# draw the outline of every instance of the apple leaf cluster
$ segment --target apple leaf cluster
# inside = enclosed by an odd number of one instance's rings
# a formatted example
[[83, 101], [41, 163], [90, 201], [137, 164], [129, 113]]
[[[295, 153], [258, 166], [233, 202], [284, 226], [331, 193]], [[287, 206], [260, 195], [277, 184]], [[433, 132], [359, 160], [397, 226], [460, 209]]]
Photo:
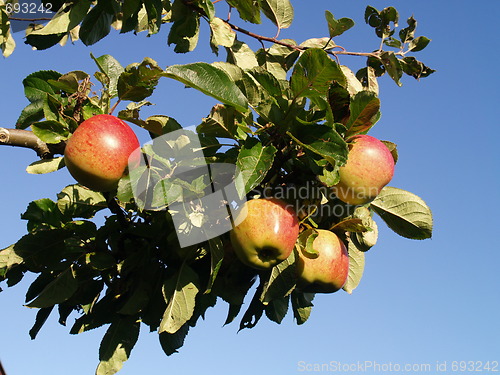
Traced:
[[[375, 213], [397, 234], [412, 239], [426, 239], [432, 235], [432, 213], [423, 200], [412, 193], [386, 185], [373, 201], [354, 207], [337, 198], [334, 188], [340, 181], [340, 170], [349, 161], [350, 137], [367, 133], [380, 119], [377, 77], [386, 72], [398, 84], [403, 72], [420, 79], [433, 72], [406, 54], [423, 49], [429, 39], [414, 37], [416, 22], [412, 17], [396, 39], [394, 31], [399, 17], [394, 8], [367, 8], [365, 19], [385, 44], [397, 51], [369, 53], [367, 66], [356, 73], [339, 63], [333, 39], [354, 25], [347, 17], [336, 20], [330, 12], [326, 13], [328, 36], [302, 42], [273, 40], [272, 46], [255, 51], [235, 37], [240, 28], [216, 17], [211, 1], [126, 1], [64, 3], [49, 23], [28, 35], [27, 42], [38, 48], [48, 48], [80, 25], [79, 34], [84, 44], [91, 44], [106, 36], [111, 23], [123, 32], [147, 30], [154, 35], [165, 21], [172, 24], [168, 39], [178, 52], [190, 52], [197, 44], [200, 18], [209, 21], [211, 29], [210, 43], [215, 51], [221, 46], [226, 48], [227, 60], [213, 63], [199, 62], [162, 68], [151, 58], [124, 67], [110, 55], [91, 56], [98, 68], [93, 75], [80, 71], [67, 72], [37, 71], [22, 80], [28, 104], [22, 111], [15, 126], [21, 129], [30, 128], [40, 141], [53, 145], [64, 144], [84, 120], [112, 112], [120, 106], [117, 117], [147, 130], [153, 140], [183, 127], [180, 122], [164, 113], [143, 118], [141, 110], [162, 80], [173, 79], [218, 101], [196, 128], [206, 164], [229, 163], [239, 167], [243, 183], [238, 189], [249, 198], [274, 196], [294, 206], [302, 231], [294, 249], [317, 254], [314, 244], [321, 231], [335, 234], [346, 247], [349, 259], [348, 278], [342, 288], [350, 294], [359, 285], [365, 265], [364, 254], [376, 244], [378, 235]], [[239, 318], [239, 329], [254, 327], [263, 316], [280, 324], [290, 310], [297, 324], [304, 324], [312, 312], [314, 294], [297, 287], [297, 251], [270, 269], [257, 270], [242, 263], [229, 248], [229, 233], [189, 247], [180, 247], [172, 215], [165, 203], [174, 197], [180, 202], [201, 197], [212, 182], [208, 176], [175, 183], [171, 175], [177, 166], [163, 154], [171, 144], [144, 145], [142, 152], [149, 162], [135, 177], [148, 183], [148, 195], [134, 197], [130, 175], [123, 175], [115, 191], [98, 193], [78, 184], [66, 186], [54, 199], [43, 198], [30, 203], [21, 218], [27, 222], [28, 234], [0, 252], [0, 280], [10, 287], [16, 285], [27, 272], [38, 275], [26, 292], [26, 306], [38, 310], [30, 335], [34, 339], [52, 313], [62, 325], [69, 324], [72, 335], [107, 326], [99, 351], [98, 375], [116, 373], [128, 358], [142, 327], [158, 332], [160, 345], [168, 356], [178, 351], [187, 335], [209, 308], [222, 301], [228, 304], [226, 325]], [[290, 26], [294, 13], [289, 1], [226, 1], [245, 22], [260, 23], [261, 13], [273, 21], [279, 29]], [[29, 173], [51, 173], [65, 167], [64, 157], [55, 157], [35, 161], [26, 168]], [[207, 214], [186, 206], [187, 215], [181, 229], [188, 232], [201, 224]], [[9, 52], [8, 20], [0, 24], [2, 48]], [[188, 140], [178, 139], [175, 144], [186, 152], [195, 152]], [[395, 143], [384, 141], [396, 163], [398, 152]], [[97, 213], [106, 214], [102, 225], [95, 218]], [[1, 1], [0, 11], [5, 19], [5, 1]], [[102, 88], [99, 92], [92, 91], [98, 81]]]

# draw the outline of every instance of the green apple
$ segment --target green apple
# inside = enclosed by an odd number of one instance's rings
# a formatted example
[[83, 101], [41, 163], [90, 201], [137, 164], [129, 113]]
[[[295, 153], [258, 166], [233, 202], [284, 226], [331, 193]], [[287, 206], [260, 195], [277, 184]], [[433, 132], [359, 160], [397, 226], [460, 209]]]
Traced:
[[297, 253], [296, 263], [298, 279], [297, 284], [297, 288], [303, 292], [320, 293], [332, 293], [337, 291], [342, 288], [347, 280], [349, 269], [349, 256], [345, 245], [336, 234], [327, 230], [321, 229], [317, 231], [317, 236], [312, 243], [312, 248], [316, 254], [309, 252], [301, 246]]
[[267, 198], [265, 199], [256, 199], [246, 202], [241, 212], [247, 216], [231, 230], [230, 235], [231, 242], [234, 252], [241, 262], [251, 267], [258, 269], [268, 269], [288, 258], [293, 251], [299, 232], [299, 225], [296, 213], [293, 208], [283, 201], [275, 198]]
[[371, 202], [392, 179], [394, 172], [394, 159], [389, 149], [380, 140], [368, 135], [357, 135], [348, 139], [349, 147], [349, 151], [347, 163], [339, 169], [340, 181], [334, 188], [335, 193], [339, 199], [346, 203], [354, 205], [365, 204]]
[[124, 174], [131, 154], [140, 147], [139, 141], [131, 128], [123, 121], [115, 116], [103, 114], [94, 116], [82, 122], [68, 140], [64, 152], [64, 161], [71, 175], [81, 184], [95, 191], [110, 191], [116, 188], [119, 180]]

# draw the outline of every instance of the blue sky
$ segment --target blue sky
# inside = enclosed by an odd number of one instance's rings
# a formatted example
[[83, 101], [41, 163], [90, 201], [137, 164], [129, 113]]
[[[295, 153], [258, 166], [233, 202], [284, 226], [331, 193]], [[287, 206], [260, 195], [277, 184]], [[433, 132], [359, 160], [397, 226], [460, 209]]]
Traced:
[[[314, 364], [373, 364], [366, 372], [382, 373], [390, 365], [430, 365], [434, 374], [436, 365], [445, 363], [450, 374], [453, 361], [500, 361], [500, 292], [499, 254], [496, 205], [500, 191], [498, 109], [500, 80], [497, 72], [500, 55], [497, 49], [499, 2], [493, 0], [478, 2], [452, 2], [423, 0], [418, 2], [358, 1], [293, 1], [296, 12], [294, 24], [280, 36], [300, 41], [328, 34], [322, 13], [328, 8], [337, 18], [348, 17], [355, 19], [356, 27], [336, 40], [349, 50], [362, 51], [376, 49], [379, 43], [372, 30], [363, 23], [364, 8], [369, 4], [378, 8], [395, 5], [400, 12], [401, 26], [412, 13], [419, 23], [416, 34], [431, 37], [432, 43], [417, 56], [437, 72], [419, 83], [406, 76], [400, 89], [387, 76], [381, 79], [382, 118], [370, 134], [398, 143], [400, 158], [391, 185], [411, 191], [420, 196], [432, 207], [434, 215], [434, 235], [431, 240], [415, 241], [400, 238], [379, 221], [379, 243], [367, 253], [365, 274], [359, 288], [351, 295], [341, 292], [331, 295], [317, 295], [312, 316], [304, 326], [296, 326], [290, 313], [281, 326], [263, 319], [256, 328], [237, 333], [237, 323], [222, 328], [227, 306], [221, 302], [192, 330], [179, 354], [166, 358], [157, 341], [157, 334], [144, 332], [120, 374], [170, 374], [186, 375], [206, 373], [231, 374], [285, 374], [308, 373]], [[94, 372], [98, 362], [98, 348], [104, 329], [72, 337], [52, 316], [34, 342], [28, 337], [36, 312], [23, 306], [28, 277], [22, 284], [0, 293], [0, 358], [8, 374], [87, 375]], [[208, 35], [205, 25], [198, 52], [176, 56], [167, 45], [165, 32], [147, 39], [144, 35], [110, 37], [89, 48], [80, 44], [36, 52], [22, 44], [17, 33], [18, 48], [10, 58], [0, 61], [2, 76], [0, 87], [0, 126], [12, 127], [25, 104], [21, 80], [35, 70], [53, 69], [63, 73], [73, 70], [96, 71], [89, 55], [111, 54], [124, 65], [152, 56], [162, 67], [178, 63], [224, 60], [224, 52], [218, 58], [206, 48]], [[73, 181], [65, 170], [42, 176], [27, 175], [24, 170], [36, 157], [34, 151], [0, 146], [0, 165], [2, 208], [0, 212], [0, 248], [7, 247], [27, 231], [20, 215], [31, 200], [47, 197], [54, 199], [57, 192]], [[151, 99], [156, 104], [143, 114], [169, 114], [185, 126], [196, 125], [209, 113], [214, 101], [165, 78]], [[356, 68], [365, 62], [361, 59], [343, 58], [341, 62]], [[272, 28], [246, 25], [251, 30], [274, 36]]]

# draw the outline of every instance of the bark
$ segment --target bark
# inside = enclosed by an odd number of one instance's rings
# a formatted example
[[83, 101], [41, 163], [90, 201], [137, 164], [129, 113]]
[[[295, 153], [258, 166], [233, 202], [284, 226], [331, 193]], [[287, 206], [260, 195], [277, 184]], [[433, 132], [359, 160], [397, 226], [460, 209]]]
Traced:
[[16, 147], [21, 147], [33, 149], [41, 159], [50, 159], [56, 154], [64, 154], [65, 141], [57, 144], [48, 144], [42, 141], [31, 131], [19, 129], [9, 129], [0, 127], [0, 145], [6, 145]]

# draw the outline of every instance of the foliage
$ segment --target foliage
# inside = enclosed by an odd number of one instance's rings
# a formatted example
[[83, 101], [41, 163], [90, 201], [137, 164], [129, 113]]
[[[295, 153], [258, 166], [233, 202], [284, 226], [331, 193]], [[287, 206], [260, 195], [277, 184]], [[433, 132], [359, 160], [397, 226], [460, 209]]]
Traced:
[[[355, 24], [348, 18], [335, 19], [331, 12], [325, 12], [328, 36], [300, 43], [260, 37], [217, 17], [214, 4], [208, 0], [180, 1], [133, 0], [63, 3], [47, 25], [32, 27], [25, 42], [39, 49], [48, 48], [64, 39], [77, 36], [88, 46], [107, 36], [112, 25], [122, 33], [146, 31], [154, 35], [170, 23], [168, 43], [181, 53], [193, 50], [198, 44], [201, 20], [208, 22], [211, 32], [209, 42], [216, 53], [221, 46], [227, 50], [227, 61], [209, 64], [202, 62], [160, 68], [152, 58], [124, 67], [110, 55], [92, 57], [98, 68], [93, 75], [80, 71], [67, 72], [37, 71], [22, 80], [29, 104], [22, 111], [16, 124], [19, 129], [29, 128], [44, 143], [57, 144], [67, 140], [82, 121], [97, 114], [108, 113], [121, 103], [129, 102], [117, 116], [148, 130], [152, 139], [182, 127], [178, 121], [162, 113], [142, 119], [140, 111], [161, 81], [172, 78], [219, 101], [197, 127], [207, 163], [230, 163], [240, 167], [247, 196], [278, 194], [296, 207], [304, 230], [297, 245], [309, 248], [318, 228], [333, 230], [347, 243], [352, 264], [345, 290], [350, 293], [359, 285], [365, 265], [364, 253], [376, 243], [378, 232], [372, 213], [378, 214], [399, 235], [420, 240], [432, 236], [432, 214], [424, 202], [414, 194], [388, 186], [373, 203], [356, 208], [338, 201], [330, 188], [338, 182], [338, 171], [348, 158], [347, 137], [368, 132], [380, 118], [377, 78], [386, 73], [399, 85], [403, 73], [420, 79], [434, 72], [409, 54], [424, 49], [430, 39], [415, 36], [416, 20], [411, 16], [397, 35], [398, 12], [392, 7], [381, 10], [366, 8], [365, 19], [382, 41], [379, 49], [371, 53], [349, 53], [332, 41]], [[190, 330], [206, 310], [222, 300], [228, 304], [227, 325], [236, 319], [250, 297], [239, 324], [240, 329], [254, 327], [263, 315], [280, 324], [290, 308], [298, 325], [305, 323], [311, 313], [313, 296], [295, 289], [295, 254], [269, 271], [256, 271], [244, 266], [226, 251], [227, 234], [188, 248], [180, 248], [171, 213], [158, 203], [157, 209], [145, 210], [144, 202], [134, 199], [129, 176], [123, 177], [116, 192], [102, 195], [75, 184], [65, 187], [54, 200], [44, 198], [30, 203], [21, 218], [27, 221], [28, 233], [14, 244], [0, 251], [0, 280], [10, 287], [18, 283], [28, 271], [38, 275], [25, 294], [27, 307], [39, 309], [30, 335], [34, 338], [52, 312], [64, 326], [75, 316], [70, 333], [77, 334], [108, 325], [100, 347], [97, 374], [115, 374], [130, 354], [143, 325], [158, 333], [160, 343], [167, 356], [176, 353]], [[294, 10], [289, 0], [227, 1], [243, 21], [259, 24], [262, 15], [270, 19], [279, 30], [291, 26]], [[140, 171], [152, 185], [150, 202], [164, 202], [170, 182], [151, 167]], [[9, 28], [8, 1], [0, 0], [0, 46], [7, 57], [15, 46]], [[64, 167], [61, 157], [31, 163], [28, 173], [50, 173]], [[367, 66], [356, 73], [337, 61], [343, 53], [367, 57]], [[184, 185], [178, 195], [198, 196], [211, 182], [198, 179]], [[236, 37], [237, 31], [273, 44], [255, 51]], [[168, 171], [175, 167], [162, 158], [161, 150], [145, 146], [142, 151], [152, 160], [159, 160]], [[108, 210], [106, 220], [99, 227], [93, 217], [102, 210]], [[290, 188], [308, 190], [307, 197], [295, 196]], [[199, 216], [190, 216], [185, 228], [195, 227]], [[98, 94], [89, 89], [97, 80], [103, 87]], [[386, 142], [397, 159], [396, 144]]]

